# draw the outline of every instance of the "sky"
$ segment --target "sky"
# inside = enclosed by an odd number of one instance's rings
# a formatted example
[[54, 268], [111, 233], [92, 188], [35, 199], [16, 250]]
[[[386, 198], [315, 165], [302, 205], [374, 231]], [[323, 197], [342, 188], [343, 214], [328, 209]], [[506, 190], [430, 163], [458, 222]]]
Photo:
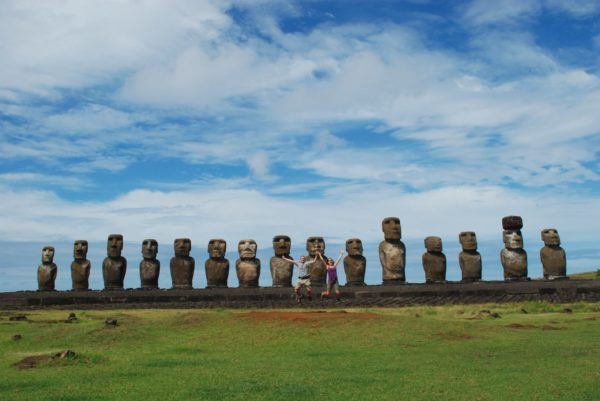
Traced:
[[381, 218], [400, 216], [404, 238], [417, 240], [433, 234], [456, 243], [459, 231], [474, 230], [481, 240], [496, 240], [501, 249], [501, 217], [512, 213], [523, 216], [524, 232], [535, 255], [540, 245], [540, 229], [557, 227], [565, 246], [599, 239], [600, 199], [600, 0], [352, 1], [25, 1], [0, 0], [0, 239], [5, 249], [13, 242], [105, 241], [109, 233], [121, 233], [132, 245], [153, 237], [170, 247], [174, 238], [187, 237], [203, 249], [210, 238], [226, 238], [232, 250], [240, 239], [253, 238], [265, 249], [275, 234], [287, 234], [300, 246], [310, 235], [322, 235], [333, 245], [355, 236], [370, 244], [382, 240]]

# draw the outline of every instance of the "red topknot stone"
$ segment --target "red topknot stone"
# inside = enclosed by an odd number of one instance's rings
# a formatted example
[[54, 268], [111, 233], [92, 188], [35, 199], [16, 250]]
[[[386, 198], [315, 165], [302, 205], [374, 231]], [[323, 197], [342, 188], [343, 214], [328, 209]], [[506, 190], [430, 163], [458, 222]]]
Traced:
[[507, 216], [502, 218], [502, 225], [504, 230], [518, 230], [522, 229], [523, 225], [522, 217], [518, 216]]

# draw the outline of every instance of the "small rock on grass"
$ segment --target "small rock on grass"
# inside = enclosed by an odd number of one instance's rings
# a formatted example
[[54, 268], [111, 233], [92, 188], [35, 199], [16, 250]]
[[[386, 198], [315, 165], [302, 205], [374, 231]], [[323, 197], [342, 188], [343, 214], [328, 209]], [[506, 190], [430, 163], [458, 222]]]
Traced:
[[64, 350], [52, 355], [51, 359], [55, 360], [58, 359], [72, 358], [76, 356], [76, 354], [74, 351], [70, 350]]
[[565, 308], [562, 310], [566, 313], [571, 313], [574, 311], [570, 308]]
[[105, 321], [105, 325], [110, 326], [117, 326], [118, 324], [117, 320], [116, 319], [108, 318]]
[[13, 315], [15, 316], [10, 316], [9, 320], [12, 321], [23, 321], [27, 320], [27, 316], [25, 315]]
[[22, 335], [18, 334], [16, 334], [12, 336], [12, 340], [14, 341], [18, 341], [22, 339]]

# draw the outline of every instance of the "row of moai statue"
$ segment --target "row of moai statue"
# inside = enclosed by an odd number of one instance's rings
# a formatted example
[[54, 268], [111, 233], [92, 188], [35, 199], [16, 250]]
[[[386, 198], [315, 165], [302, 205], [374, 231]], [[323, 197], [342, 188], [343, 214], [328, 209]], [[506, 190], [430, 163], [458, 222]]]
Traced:
[[[405, 283], [406, 248], [401, 239], [400, 218], [389, 217], [382, 220], [383, 240], [378, 247], [384, 285]], [[522, 220], [520, 216], [508, 216], [502, 219], [504, 248], [501, 252], [501, 261], [504, 271], [504, 280], [527, 280], [527, 255], [524, 249], [521, 232]], [[107, 256], [103, 262], [102, 268], [105, 290], [122, 290], [128, 262], [121, 254], [123, 247], [123, 235], [110, 234], [107, 243]], [[190, 256], [191, 241], [188, 237], [174, 240], [174, 256], [169, 263], [173, 289], [191, 289], [195, 268], [195, 259]], [[545, 279], [566, 278], [566, 253], [560, 246], [560, 239], [556, 229], [543, 229], [541, 235], [545, 245], [540, 251]], [[273, 238], [274, 256], [269, 260], [273, 287], [288, 287], [292, 286], [293, 264], [290, 260], [291, 240], [289, 236], [279, 235]], [[208, 244], [208, 258], [205, 263], [207, 287], [227, 287], [230, 263], [226, 257], [226, 241], [222, 239], [211, 239]], [[260, 259], [256, 257], [257, 243], [250, 238], [238, 242], [239, 258], [236, 262], [236, 271], [240, 287], [257, 287], [261, 269]], [[482, 260], [477, 248], [476, 234], [470, 230], [459, 234], [459, 240], [463, 250], [458, 254], [463, 282], [472, 282], [482, 280]], [[427, 283], [446, 282], [446, 258], [443, 251], [441, 238], [432, 236], [424, 240], [426, 251], [421, 258]], [[362, 241], [356, 237], [346, 240], [346, 256], [343, 261], [347, 281], [346, 285], [353, 286], [365, 285], [366, 259], [363, 255]], [[157, 259], [158, 243], [155, 239], [145, 239], [142, 244], [142, 260], [139, 266], [141, 289], [157, 289], [161, 262]], [[72, 289], [89, 290], [89, 277], [92, 263], [87, 259], [88, 243], [84, 240], [76, 240], [73, 251], [74, 259], [71, 265]], [[317, 258], [311, 268], [311, 284], [321, 286], [325, 284], [326, 270], [324, 262], [315, 256], [320, 252], [324, 257], [325, 245], [323, 237], [313, 236], [306, 240], [307, 259]], [[47, 245], [42, 252], [42, 263], [38, 268], [38, 290], [54, 290], [57, 268], [53, 262], [54, 248]]]

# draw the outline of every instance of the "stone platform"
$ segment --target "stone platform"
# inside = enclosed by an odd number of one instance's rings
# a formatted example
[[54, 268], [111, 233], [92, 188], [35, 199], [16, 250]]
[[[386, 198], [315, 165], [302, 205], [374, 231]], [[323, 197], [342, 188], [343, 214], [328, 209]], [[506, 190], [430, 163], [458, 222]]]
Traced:
[[300, 306], [294, 301], [292, 288], [222, 288], [179, 290], [148, 290], [132, 289], [120, 291], [62, 291], [48, 292], [26, 291], [0, 293], [0, 309], [4, 310], [53, 308], [68, 309], [164, 308], [281, 308], [300, 307], [307, 308], [340, 307], [395, 307], [411, 305], [430, 305], [515, 302], [520, 301], [537, 301], [568, 302], [581, 301], [600, 302], [600, 280], [577, 280], [551, 281], [536, 280], [520, 282], [490, 282], [429, 284], [373, 285], [358, 287], [342, 287], [342, 300], [331, 299], [321, 302], [319, 299], [320, 287], [314, 287], [316, 297], [311, 301], [304, 299]]

